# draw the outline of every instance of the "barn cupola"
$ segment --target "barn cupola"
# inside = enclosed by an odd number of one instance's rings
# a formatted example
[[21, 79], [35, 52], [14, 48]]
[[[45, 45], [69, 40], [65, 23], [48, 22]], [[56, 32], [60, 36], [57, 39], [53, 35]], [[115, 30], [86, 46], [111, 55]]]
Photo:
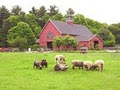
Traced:
[[67, 13], [66, 21], [69, 25], [73, 25], [73, 15], [69, 13]]

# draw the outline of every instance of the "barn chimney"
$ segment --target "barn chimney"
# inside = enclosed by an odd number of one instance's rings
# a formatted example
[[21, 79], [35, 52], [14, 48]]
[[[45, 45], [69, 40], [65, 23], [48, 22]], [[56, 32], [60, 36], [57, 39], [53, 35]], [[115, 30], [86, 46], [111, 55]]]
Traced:
[[66, 22], [70, 25], [73, 25], [73, 15], [69, 13], [68, 13], [66, 18]]

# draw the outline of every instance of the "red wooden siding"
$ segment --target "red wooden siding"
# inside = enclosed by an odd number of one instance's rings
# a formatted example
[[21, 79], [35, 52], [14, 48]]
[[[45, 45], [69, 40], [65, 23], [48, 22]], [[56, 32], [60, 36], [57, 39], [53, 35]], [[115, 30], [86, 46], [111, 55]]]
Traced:
[[90, 44], [93, 44], [94, 46], [94, 41], [98, 41], [98, 48], [101, 49], [103, 48], [103, 42], [97, 35], [89, 41], [89, 47], [90, 49]]
[[[53, 41], [54, 38], [56, 36], [59, 36], [60, 34], [60, 33], [54, 26], [50, 21], [48, 21], [40, 34], [39, 38], [40, 40], [40, 46], [41, 46], [47, 47], [47, 42], [52, 41]], [[47, 38], [47, 34], [50, 32], [55, 36], [53, 37], [51, 38]]]

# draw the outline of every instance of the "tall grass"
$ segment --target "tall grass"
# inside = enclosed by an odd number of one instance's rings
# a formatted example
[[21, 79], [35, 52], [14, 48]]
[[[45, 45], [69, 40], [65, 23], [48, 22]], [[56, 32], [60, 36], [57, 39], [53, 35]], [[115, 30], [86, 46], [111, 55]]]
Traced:
[[[0, 90], [120, 90], [120, 53], [90, 53], [86, 54], [74, 53], [60, 53], [56, 52], [48, 53], [26, 53], [22, 52], [24, 53], [0, 53]], [[104, 60], [105, 62], [104, 70], [102, 72], [96, 71], [88, 71], [76, 68], [73, 71], [71, 62], [73, 59], [90, 60], [94, 62], [95, 60], [100, 59]], [[55, 60], [54, 57], [57, 54], [63, 54], [66, 58], [67, 63], [69, 67], [67, 71], [54, 71]], [[48, 68], [43, 68], [42, 70], [38, 70], [34, 68], [33, 69], [33, 64], [34, 60], [43, 60], [41, 59], [46, 59], [48, 63]]]

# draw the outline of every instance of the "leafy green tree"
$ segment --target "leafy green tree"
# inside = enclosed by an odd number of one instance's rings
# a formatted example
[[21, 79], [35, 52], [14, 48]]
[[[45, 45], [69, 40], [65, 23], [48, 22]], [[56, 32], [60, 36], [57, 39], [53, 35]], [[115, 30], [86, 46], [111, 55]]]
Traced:
[[37, 9], [34, 7], [33, 6], [31, 11], [28, 12], [35, 15], [36, 17], [37, 13]]
[[3, 20], [8, 18], [10, 14], [8, 8], [7, 10], [5, 6], [1, 6], [3, 7], [0, 7], [0, 28], [2, 28]]
[[61, 21], [63, 19], [63, 15], [60, 13], [58, 13], [51, 17], [52, 20], [57, 20]]
[[24, 50], [23, 49], [28, 47], [27, 39], [19, 36], [16, 37], [16, 38], [9, 41], [10, 46], [17, 48], [19, 48], [20, 50]]
[[20, 22], [16, 25], [18, 26], [15, 26], [8, 31], [8, 40], [9, 44], [10, 42], [15, 40], [18, 36], [23, 38], [27, 39], [27, 44], [29, 45], [33, 45], [35, 42], [35, 37], [31, 29], [27, 23], [23, 22]]
[[48, 9], [49, 11], [49, 15], [52, 16], [53, 16], [59, 12], [59, 10], [57, 6], [55, 5], [51, 6], [53, 5], [50, 5], [50, 9]]
[[44, 6], [41, 6], [37, 11], [37, 16], [38, 18], [42, 18], [45, 14], [47, 10], [46, 9]]
[[17, 15], [20, 21], [25, 22], [26, 22], [26, 16], [25, 18], [26, 14], [26, 13], [22, 11], [21, 11], [19, 15]]
[[[26, 17], [26, 22], [30, 27], [32, 30], [36, 38], [37, 36], [38, 38], [38, 32], [40, 32], [41, 28], [38, 24], [38, 21], [37, 23], [35, 15], [30, 13], [31, 14], [27, 14]], [[39, 27], [39, 31], [38, 29]]]
[[62, 46], [63, 42], [63, 40], [61, 36], [56, 36], [54, 39], [53, 45], [58, 48], [59, 51], [61, 46]]
[[120, 23], [116, 24], [113, 24], [108, 27], [108, 28], [112, 33], [115, 37], [116, 39], [116, 44], [120, 44]]
[[19, 15], [21, 11], [22, 10], [20, 6], [16, 5], [14, 6], [13, 7], [11, 11], [11, 13], [15, 15]]
[[77, 40], [69, 35], [66, 35], [63, 39], [63, 47], [64, 45], [66, 50], [70, 48], [71, 47], [76, 47], [77, 44]]
[[107, 29], [104, 29], [100, 30], [101, 31], [97, 34], [103, 39], [104, 43], [104, 46], [114, 46], [115, 44], [115, 38], [113, 34]]
[[3, 20], [3, 22], [1, 30], [1, 34], [2, 38], [1, 36], [1, 42], [3, 46], [7, 47], [8, 46], [7, 39], [8, 30], [14, 26], [16, 26], [19, 21], [20, 21], [17, 16], [14, 16], [12, 15], [10, 16], [6, 19]]
[[39, 25], [42, 27], [44, 27], [45, 23], [50, 19], [50, 16], [46, 13], [39, 21]]
[[67, 10], [67, 14], [74, 15], [75, 12], [74, 11], [72, 8], [70, 8]]
[[39, 34], [42, 29], [41, 27], [35, 27], [34, 32], [35, 37], [38, 38], [39, 38]]

